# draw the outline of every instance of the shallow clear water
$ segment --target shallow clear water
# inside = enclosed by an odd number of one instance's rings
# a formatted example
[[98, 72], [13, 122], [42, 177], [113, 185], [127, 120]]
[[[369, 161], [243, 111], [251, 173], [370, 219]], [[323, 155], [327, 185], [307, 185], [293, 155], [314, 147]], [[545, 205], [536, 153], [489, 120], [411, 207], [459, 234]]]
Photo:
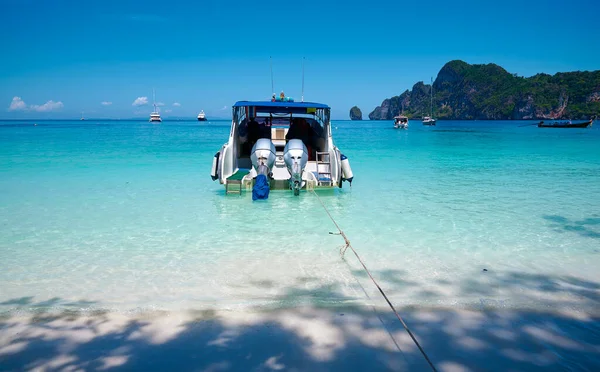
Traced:
[[[223, 187], [209, 178], [212, 157], [228, 137], [230, 122], [162, 122], [76, 122], [0, 122], [0, 301], [8, 309], [16, 298], [34, 297], [23, 302], [45, 306], [90, 306], [126, 310], [141, 308], [183, 309], [205, 307], [287, 306], [308, 302], [321, 305], [366, 302], [362, 286], [374, 300], [377, 295], [352, 256], [340, 260], [341, 237], [329, 234], [335, 228], [314, 195], [304, 192], [298, 198], [285, 191], [274, 191], [267, 202], [253, 202], [250, 194], [225, 196]], [[600, 299], [600, 130], [596, 127], [585, 129], [547, 129], [519, 126], [529, 122], [439, 122], [437, 127], [424, 127], [414, 120], [407, 131], [393, 130], [391, 122], [334, 122], [334, 141], [349, 158], [355, 177], [354, 186], [318, 194], [396, 305], [479, 306], [596, 309]]]

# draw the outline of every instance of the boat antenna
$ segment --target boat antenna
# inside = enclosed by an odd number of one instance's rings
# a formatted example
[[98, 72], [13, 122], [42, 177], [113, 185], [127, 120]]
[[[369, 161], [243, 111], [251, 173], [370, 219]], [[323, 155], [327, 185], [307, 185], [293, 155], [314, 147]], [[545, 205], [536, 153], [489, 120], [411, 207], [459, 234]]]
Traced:
[[433, 86], [433, 80], [431, 76], [431, 86], [430, 91], [431, 99], [431, 103], [430, 114], [433, 119], [433, 92], [432, 94]]
[[156, 108], [155, 97], [155, 88], [153, 88], [153, 102], [154, 112], [157, 112]]
[[271, 92], [273, 95], [275, 91], [274, 90], [273, 75], [272, 62], [272, 58], [270, 55], [270, 65], [271, 81], [271, 85], [272, 87]]
[[304, 67], [305, 57], [303, 57], [302, 64], [302, 89], [301, 102], [304, 102]]

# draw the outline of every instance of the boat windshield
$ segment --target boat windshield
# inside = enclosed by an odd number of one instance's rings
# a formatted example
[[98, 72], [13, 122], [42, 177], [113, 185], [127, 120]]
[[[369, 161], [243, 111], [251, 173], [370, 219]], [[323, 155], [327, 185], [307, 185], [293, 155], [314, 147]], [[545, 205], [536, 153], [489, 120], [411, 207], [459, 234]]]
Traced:
[[294, 117], [302, 117], [314, 119], [322, 127], [329, 123], [330, 115], [330, 108], [326, 105], [315, 103], [303, 103], [265, 102], [237, 102], [233, 108], [233, 121], [239, 124], [250, 118], [269, 117], [272, 122], [277, 122], [284, 126], [287, 120], [288, 126]]
[[329, 122], [330, 108], [321, 104], [278, 102], [244, 102], [244, 104], [236, 103], [233, 108], [233, 121], [231, 131], [232, 137], [237, 137], [238, 141], [242, 146], [239, 152], [239, 156], [249, 156], [253, 144], [260, 138], [270, 138], [277, 150], [282, 150], [288, 140], [294, 138], [301, 139], [308, 149], [310, 159], [314, 157], [313, 151], [324, 151], [326, 147], [326, 139], [329, 133]]

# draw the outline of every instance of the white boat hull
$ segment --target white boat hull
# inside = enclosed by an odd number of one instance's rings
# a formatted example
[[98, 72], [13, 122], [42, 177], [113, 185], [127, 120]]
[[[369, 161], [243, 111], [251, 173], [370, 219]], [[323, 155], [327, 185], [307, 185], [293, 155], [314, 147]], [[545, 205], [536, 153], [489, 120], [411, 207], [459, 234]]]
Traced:
[[429, 117], [425, 117], [423, 121], [422, 120], [423, 125], [428, 126], [435, 126], [436, 124], [436, 119], [431, 118]]
[[[226, 190], [252, 191], [258, 174], [267, 174], [270, 190], [293, 190], [296, 195], [302, 190], [341, 188], [344, 181], [352, 183], [353, 175], [349, 161], [335, 145], [332, 138], [329, 117], [321, 122], [317, 121], [318, 116], [304, 116], [309, 121], [320, 128], [308, 125], [314, 132], [310, 140], [292, 136], [294, 126], [288, 125], [279, 126], [262, 124], [265, 117], [261, 115], [255, 119], [263, 125], [258, 130], [262, 137], [257, 141], [267, 141], [273, 145], [275, 159], [273, 163], [264, 161], [269, 173], [264, 173], [264, 167], [259, 166], [259, 158], [270, 159], [270, 156], [259, 156], [254, 147], [250, 153], [248, 146], [253, 143], [249, 121], [236, 122], [235, 112], [228, 141], [214, 157], [211, 172], [211, 178], [226, 186]], [[259, 124], [254, 122], [253, 128]], [[264, 144], [261, 148], [267, 148]]]

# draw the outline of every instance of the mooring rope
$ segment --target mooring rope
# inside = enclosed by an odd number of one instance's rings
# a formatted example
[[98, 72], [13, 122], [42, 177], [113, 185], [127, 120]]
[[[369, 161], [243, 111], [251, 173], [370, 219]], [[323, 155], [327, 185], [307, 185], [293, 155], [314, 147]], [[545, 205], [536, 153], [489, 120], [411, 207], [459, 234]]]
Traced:
[[315, 195], [327, 214], [338, 230], [337, 234], [342, 236], [346, 244], [339, 250], [343, 258], [347, 249], [350, 248], [363, 267], [366, 272], [379, 291], [395, 314], [398, 319], [401, 323], [428, 363], [433, 371], [437, 372], [437, 370], [417, 340], [395, 308], [383, 290], [371, 274], [367, 267], [351, 244], [349, 240], [330, 213], [316, 192], [312, 189], [312, 193]]

